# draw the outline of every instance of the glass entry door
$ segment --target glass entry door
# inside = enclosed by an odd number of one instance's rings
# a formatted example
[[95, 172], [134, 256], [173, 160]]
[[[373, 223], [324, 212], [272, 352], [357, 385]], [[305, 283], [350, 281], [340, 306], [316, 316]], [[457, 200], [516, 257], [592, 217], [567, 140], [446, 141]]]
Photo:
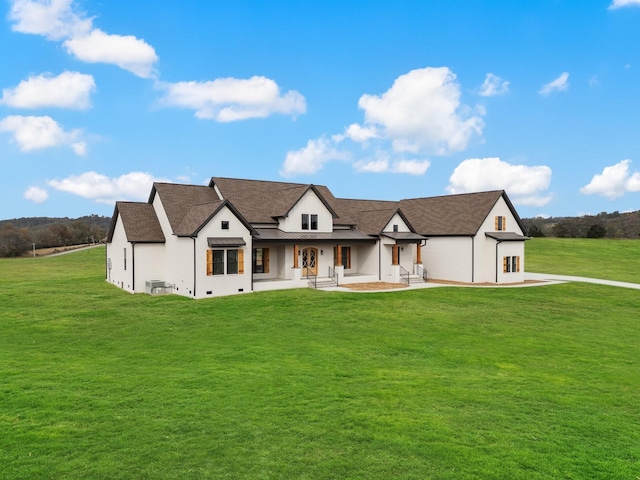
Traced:
[[317, 276], [317, 261], [318, 249], [313, 247], [303, 248], [301, 253], [302, 257], [302, 277]]

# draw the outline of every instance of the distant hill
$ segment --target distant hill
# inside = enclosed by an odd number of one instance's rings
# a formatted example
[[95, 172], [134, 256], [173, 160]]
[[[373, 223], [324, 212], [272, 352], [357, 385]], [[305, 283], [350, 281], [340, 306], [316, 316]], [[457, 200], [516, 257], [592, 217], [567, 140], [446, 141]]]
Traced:
[[90, 226], [98, 226], [108, 230], [111, 221], [111, 217], [100, 216], [96, 215], [90, 215], [76, 218], [62, 217], [26, 217], [7, 220], [0, 220], [0, 229], [3, 225], [10, 224], [17, 228], [47, 228], [53, 225], [70, 225], [75, 222], [81, 222]]
[[526, 218], [523, 222], [527, 228], [530, 236], [542, 236], [572, 238], [617, 238], [640, 239], [640, 211], [622, 213], [616, 212], [610, 213], [603, 212], [596, 215], [588, 215], [577, 217]]
[[7, 257], [18, 256], [29, 250], [35, 242], [37, 248], [55, 247], [100, 242], [105, 240], [110, 223], [111, 218], [97, 215], [90, 215], [77, 218], [60, 217], [41, 217], [19, 218], [0, 221], [0, 257]]

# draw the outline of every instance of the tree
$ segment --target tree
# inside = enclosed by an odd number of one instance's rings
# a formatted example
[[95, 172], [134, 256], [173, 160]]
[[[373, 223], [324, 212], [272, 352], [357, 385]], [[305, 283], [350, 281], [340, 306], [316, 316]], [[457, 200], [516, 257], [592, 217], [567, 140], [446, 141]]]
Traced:
[[27, 252], [32, 247], [26, 229], [17, 229], [10, 224], [6, 224], [0, 228], [0, 257], [14, 257], [19, 256]]
[[531, 237], [545, 237], [545, 236], [542, 230], [538, 225], [534, 224], [529, 227], [528, 231], [528, 235]]
[[606, 235], [607, 231], [605, 227], [599, 224], [593, 224], [589, 229], [587, 233], [587, 238], [604, 238]]

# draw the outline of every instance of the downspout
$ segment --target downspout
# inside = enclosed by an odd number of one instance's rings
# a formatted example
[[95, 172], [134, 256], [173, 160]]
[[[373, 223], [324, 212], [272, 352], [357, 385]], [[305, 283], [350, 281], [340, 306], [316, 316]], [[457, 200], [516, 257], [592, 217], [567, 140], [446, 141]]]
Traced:
[[378, 280], [381, 281], [381, 239], [379, 236], [378, 243], [379, 250], [378, 267]]
[[193, 243], [193, 295], [195, 299], [196, 297], [196, 278], [197, 280], [196, 271], [196, 237], [192, 237]]
[[135, 294], [135, 242], [131, 242], [132, 246], [132, 258], [131, 262], [132, 272], [132, 290]]
[[500, 241], [498, 240], [496, 241], [495, 256], [495, 279], [496, 285], [498, 282], [498, 246], [500, 243]]
[[472, 245], [472, 250], [471, 275], [471, 282], [474, 283], [475, 281], [475, 235], [471, 235]]

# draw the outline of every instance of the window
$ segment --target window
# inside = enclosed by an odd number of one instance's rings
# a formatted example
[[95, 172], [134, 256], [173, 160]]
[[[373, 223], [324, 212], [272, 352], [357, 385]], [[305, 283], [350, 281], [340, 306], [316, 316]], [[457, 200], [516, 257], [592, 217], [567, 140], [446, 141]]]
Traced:
[[212, 275], [224, 275], [224, 250], [213, 250], [213, 270]]
[[[351, 268], [351, 247], [341, 247], [341, 258], [342, 264], [345, 270]], [[338, 254], [338, 247], [334, 247], [334, 266], [337, 266]]]
[[520, 272], [520, 256], [504, 256], [503, 259], [503, 273], [515, 273]]
[[243, 249], [219, 249], [217, 250], [207, 250], [206, 267], [207, 276], [216, 275], [244, 274], [244, 266]]
[[258, 248], [253, 250], [253, 256], [252, 261], [253, 269], [253, 273], [269, 273], [269, 248]]
[[229, 228], [229, 221], [221, 221], [221, 229], [224, 230], [228, 230]]
[[506, 217], [502, 216], [496, 216], [495, 219], [495, 230], [498, 231], [505, 231], [506, 229]]
[[124, 262], [124, 269], [126, 272], [127, 268], [127, 251], [125, 247], [124, 250], [124, 258], [123, 256]]
[[398, 232], [398, 226], [399, 225], [395, 224], [393, 226], [393, 232]]
[[227, 250], [227, 274], [238, 274], [238, 250]]
[[301, 219], [301, 226], [302, 230], [318, 230], [318, 214], [302, 214]]

